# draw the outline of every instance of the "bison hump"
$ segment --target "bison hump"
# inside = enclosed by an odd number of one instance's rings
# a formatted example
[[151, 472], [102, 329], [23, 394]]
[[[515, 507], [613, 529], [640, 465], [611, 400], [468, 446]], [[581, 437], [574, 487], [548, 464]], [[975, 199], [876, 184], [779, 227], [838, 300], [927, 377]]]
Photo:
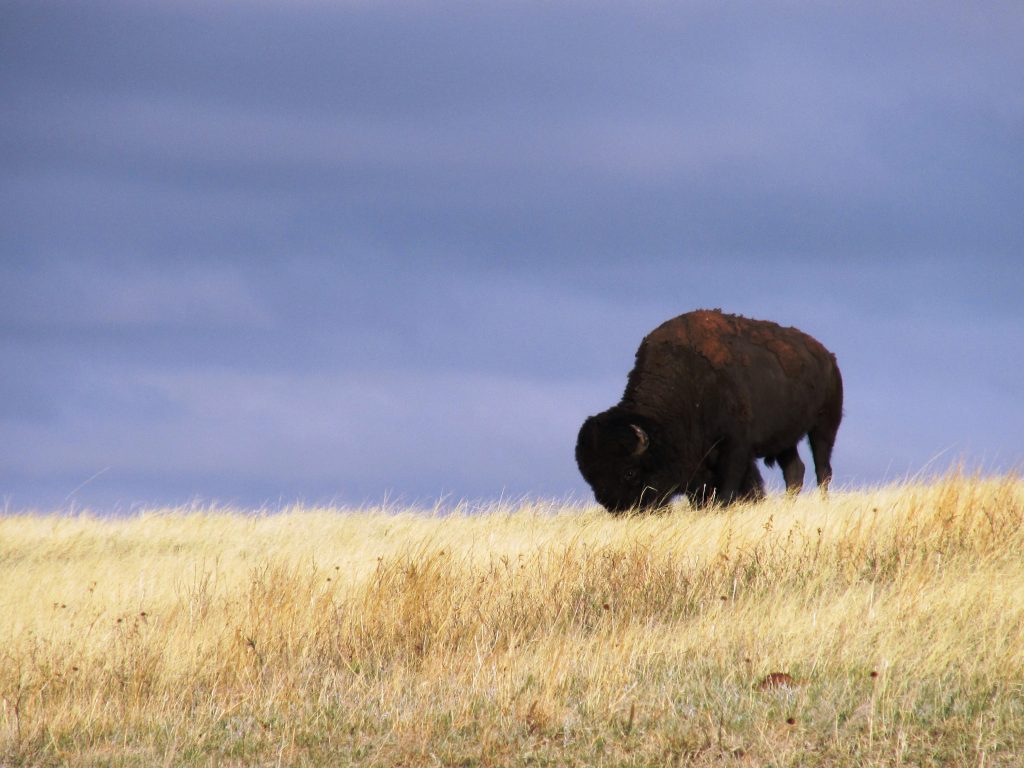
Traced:
[[803, 371], [808, 352], [815, 356], [829, 354], [817, 341], [794, 328], [783, 327], [769, 321], [755, 320], [714, 310], [698, 310], [678, 316], [664, 323], [649, 334], [644, 341], [646, 345], [688, 348], [700, 355], [716, 370], [751, 364], [748, 352], [749, 344], [766, 349], [775, 356], [788, 377], [798, 377]]

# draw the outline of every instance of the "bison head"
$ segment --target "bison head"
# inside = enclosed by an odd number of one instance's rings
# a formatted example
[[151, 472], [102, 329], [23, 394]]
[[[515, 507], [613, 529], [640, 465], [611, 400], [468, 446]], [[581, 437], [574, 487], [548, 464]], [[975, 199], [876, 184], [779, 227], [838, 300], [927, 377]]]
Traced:
[[598, 502], [611, 512], [620, 513], [633, 509], [647, 509], [665, 504], [678, 490], [678, 482], [674, 481], [669, 460], [658, 440], [658, 425], [639, 415], [612, 409], [601, 414], [589, 417], [580, 428], [576, 448], [576, 460], [581, 473], [592, 489]]

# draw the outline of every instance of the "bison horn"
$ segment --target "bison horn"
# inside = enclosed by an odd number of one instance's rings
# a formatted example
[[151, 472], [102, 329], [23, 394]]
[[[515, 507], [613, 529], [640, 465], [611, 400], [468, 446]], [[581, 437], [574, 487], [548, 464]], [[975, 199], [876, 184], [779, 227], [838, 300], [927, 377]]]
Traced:
[[633, 424], [630, 425], [638, 439], [638, 443], [633, 455], [636, 456], [645, 452], [649, 445], [649, 438], [645, 431], [638, 426]]

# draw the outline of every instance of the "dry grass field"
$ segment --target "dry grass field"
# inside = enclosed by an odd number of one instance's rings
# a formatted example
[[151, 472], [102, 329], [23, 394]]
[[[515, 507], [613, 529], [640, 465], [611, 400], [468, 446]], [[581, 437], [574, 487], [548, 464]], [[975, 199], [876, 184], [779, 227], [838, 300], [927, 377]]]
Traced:
[[158, 510], [123, 519], [33, 514], [0, 517], [0, 765], [152, 766], [351, 765], [803, 766], [1024, 765], [1024, 481], [953, 476], [929, 483], [768, 499], [760, 504], [698, 514], [681, 505], [669, 514], [617, 519], [594, 507], [523, 504], [446, 515], [389, 510], [291, 509], [264, 515], [224, 509]]

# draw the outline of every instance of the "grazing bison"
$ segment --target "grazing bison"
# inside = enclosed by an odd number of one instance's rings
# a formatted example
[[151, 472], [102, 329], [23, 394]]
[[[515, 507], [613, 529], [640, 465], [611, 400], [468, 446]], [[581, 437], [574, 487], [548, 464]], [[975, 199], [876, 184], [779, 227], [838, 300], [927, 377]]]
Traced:
[[807, 434], [820, 488], [826, 490], [832, 475], [830, 457], [842, 414], [842, 380], [834, 356], [816, 340], [796, 329], [711, 310], [698, 310], [669, 320], [650, 333], [641, 343], [621, 401], [610, 409], [587, 419], [581, 427], [576, 446], [577, 465], [600, 503], [613, 513], [659, 506], [681, 492], [697, 507], [715, 500], [728, 504], [740, 498], [761, 498], [765, 489], [755, 461], [761, 457], [767, 465], [780, 464], [789, 491], [800, 491], [805, 469], [795, 446]]

